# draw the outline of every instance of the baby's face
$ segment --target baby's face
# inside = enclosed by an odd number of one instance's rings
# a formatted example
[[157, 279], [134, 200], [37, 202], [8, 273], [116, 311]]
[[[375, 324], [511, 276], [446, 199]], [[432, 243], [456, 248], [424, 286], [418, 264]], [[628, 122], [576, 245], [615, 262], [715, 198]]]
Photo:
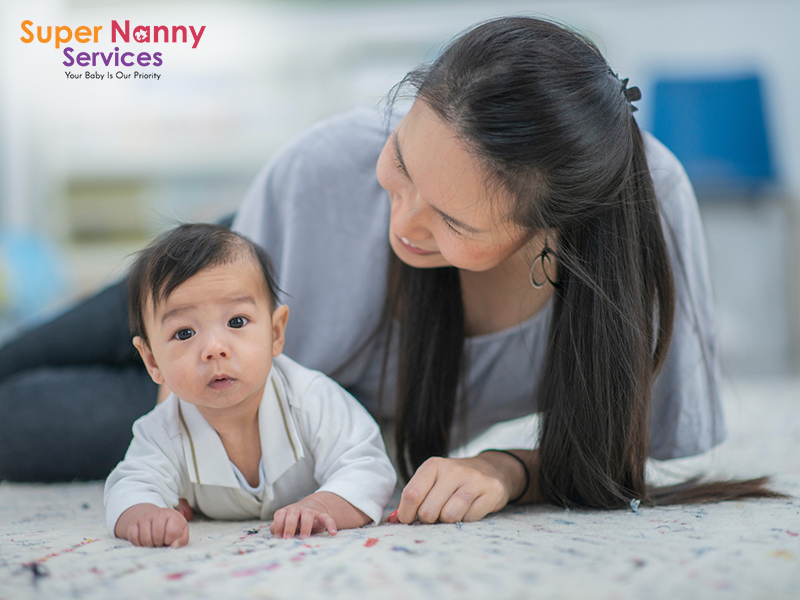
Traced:
[[149, 303], [145, 315], [149, 344], [138, 338], [134, 340], [155, 382], [164, 383], [181, 399], [217, 416], [223, 416], [233, 410], [260, 403], [273, 358], [281, 353], [288, 307], [282, 306], [272, 312], [261, 271], [254, 261], [244, 258], [238, 261], [204, 269], [180, 285], [154, 311]]

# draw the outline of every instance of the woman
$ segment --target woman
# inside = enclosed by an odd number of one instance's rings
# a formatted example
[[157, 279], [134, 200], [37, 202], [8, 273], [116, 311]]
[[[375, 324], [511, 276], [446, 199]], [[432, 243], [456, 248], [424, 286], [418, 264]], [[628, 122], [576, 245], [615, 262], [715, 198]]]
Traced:
[[[549, 501], [569, 505], [616, 508], [636, 499], [649, 503], [768, 494], [759, 481], [653, 492], [644, 481], [645, 457], [670, 458], [703, 452], [723, 438], [704, 248], [693, 193], [677, 161], [652, 138], [643, 139], [632, 113], [639, 91], [618, 80], [591, 42], [552, 23], [528, 18], [510, 18], [487, 22], [459, 37], [433, 65], [414, 70], [403, 83], [416, 88], [416, 101], [391, 132], [363, 110], [332, 119], [309, 130], [273, 160], [255, 182], [232, 226], [269, 250], [292, 305], [293, 326], [284, 351], [303, 364], [333, 375], [393, 430], [401, 473], [408, 479], [397, 516], [401, 522], [476, 520], [512, 501]], [[541, 414], [541, 439], [514, 451], [488, 451], [466, 459], [441, 458], [494, 423], [537, 411]], [[3, 382], [20, 386], [25, 374]], [[82, 323], [79, 310], [66, 318]], [[9, 361], [14, 345], [2, 349]]]

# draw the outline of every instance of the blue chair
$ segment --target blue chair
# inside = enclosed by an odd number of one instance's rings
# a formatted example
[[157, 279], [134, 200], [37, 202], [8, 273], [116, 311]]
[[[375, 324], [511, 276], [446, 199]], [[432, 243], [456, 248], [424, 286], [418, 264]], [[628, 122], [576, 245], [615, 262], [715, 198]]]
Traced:
[[755, 73], [729, 77], [685, 78], [664, 78], [655, 81], [653, 108], [653, 134], [676, 154], [683, 164], [701, 200], [730, 197], [756, 198], [775, 184], [776, 176], [771, 156], [763, 106], [760, 79]]
[[0, 337], [6, 331], [20, 324], [30, 325], [43, 317], [63, 299], [68, 291], [66, 269], [55, 244], [40, 235], [27, 231], [0, 227]]

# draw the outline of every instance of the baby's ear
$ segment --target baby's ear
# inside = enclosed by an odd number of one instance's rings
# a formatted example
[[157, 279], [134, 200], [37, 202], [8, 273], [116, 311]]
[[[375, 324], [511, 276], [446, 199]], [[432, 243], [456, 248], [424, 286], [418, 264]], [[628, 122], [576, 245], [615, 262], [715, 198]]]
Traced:
[[285, 305], [278, 306], [273, 313], [272, 318], [273, 339], [272, 350], [273, 357], [280, 355], [282, 351], [285, 341], [285, 332], [289, 314], [289, 306]]
[[166, 383], [159, 369], [154, 356], [146, 340], [139, 336], [135, 336], [132, 341], [134, 346], [136, 347], [151, 377], [155, 383], [160, 385]]

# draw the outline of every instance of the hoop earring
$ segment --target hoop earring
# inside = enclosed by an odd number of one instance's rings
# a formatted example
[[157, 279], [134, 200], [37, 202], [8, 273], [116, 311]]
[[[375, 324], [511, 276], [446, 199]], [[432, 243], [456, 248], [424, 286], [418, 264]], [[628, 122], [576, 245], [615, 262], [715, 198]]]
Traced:
[[[541, 289], [548, 283], [556, 287], [556, 282], [550, 279], [547, 270], [547, 268], [552, 267], [552, 260], [550, 257], [552, 253], [547, 244], [547, 240], [545, 240], [545, 244], [543, 249], [534, 259], [531, 265], [530, 274], [531, 284], [534, 289]], [[540, 262], [545, 281], [539, 282], [535, 279], [534, 271], [537, 261]], [[547, 261], [547, 267], [545, 265], [545, 261]]]

